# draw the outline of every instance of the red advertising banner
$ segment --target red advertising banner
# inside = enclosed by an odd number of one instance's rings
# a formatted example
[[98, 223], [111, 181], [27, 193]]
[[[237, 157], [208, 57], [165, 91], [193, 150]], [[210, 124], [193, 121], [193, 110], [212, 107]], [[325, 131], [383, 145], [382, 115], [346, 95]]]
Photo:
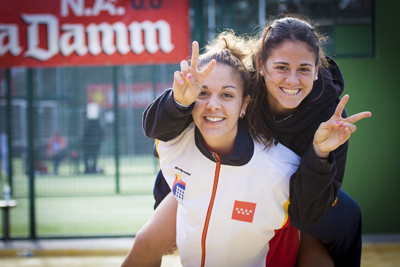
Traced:
[[35, 67], [112, 65], [134, 64], [177, 63], [188, 57], [190, 44], [189, 5], [189, 0], [40, 0], [31, 1], [21, 0], [1, 0], [0, 5], [0, 67], [12, 67], [16, 66]]
[[[155, 91], [153, 88], [153, 83], [135, 83], [131, 84], [118, 84], [118, 98], [119, 108], [123, 108], [132, 107], [132, 108], [145, 107], [153, 101], [156, 96], [160, 95], [165, 88], [172, 88], [172, 84], [163, 84], [159, 83], [155, 84]], [[113, 108], [114, 104], [114, 93], [112, 84], [90, 84], [87, 88], [87, 103], [97, 103], [100, 108]]]

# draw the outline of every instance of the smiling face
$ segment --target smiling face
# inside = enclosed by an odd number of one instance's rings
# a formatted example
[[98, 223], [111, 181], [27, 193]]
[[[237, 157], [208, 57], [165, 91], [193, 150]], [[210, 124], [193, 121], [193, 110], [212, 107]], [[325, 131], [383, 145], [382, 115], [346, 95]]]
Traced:
[[265, 64], [261, 64], [262, 75], [264, 78], [267, 89], [268, 102], [275, 116], [281, 118], [292, 114], [304, 99], [312, 91], [313, 82], [316, 78], [318, 72], [318, 68], [315, 63], [316, 59], [315, 53], [311, 51], [306, 43], [302, 42], [285, 41], [282, 45], [273, 50], [269, 56]]
[[215, 152], [228, 155], [232, 152], [238, 128], [238, 121], [241, 114], [245, 112], [248, 103], [243, 104], [243, 90], [241, 81], [231, 67], [218, 62], [208, 77], [204, 80], [202, 90], [197, 99], [192, 114], [193, 118], [203, 137], [208, 146]]

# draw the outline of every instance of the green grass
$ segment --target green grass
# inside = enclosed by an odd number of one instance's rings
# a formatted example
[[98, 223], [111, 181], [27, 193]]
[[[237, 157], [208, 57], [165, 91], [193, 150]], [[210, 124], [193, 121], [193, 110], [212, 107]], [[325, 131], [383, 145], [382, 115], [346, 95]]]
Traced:
[[[115, 176], [114, 158], [100, 159], [99, 164], [104, 170], [104, 174], [71, 174], [68, 162], [61, 163], [59, 175], [48, 174], [36, 176], [34, 184], [35, 190], [35, 203], [34, 207], [35, 213], [36, 233], [38, 237], [68, 236], [82, 236], [133, 235], [145, 224], [152, 213], [154, 201], [152, 193], [154, 182], [158, 168], [157, 163], [151, 155], [146, 157], [122, 158], [120, 162], [120, 176], [118, 181]], [[18, 200], [18, 206], [10, 210], [10, 237], [29, 237], [30, 231], [29, 179], [18, 166], [22, 166], [22, 162], [17, 159], [13, 163], [14, 168], [13, 187], [13, 199]], [[2, 226], [3, 218], [1, 213], [0, 218]], [[0, 233], [3, 234], [3, 228], [0, 226]]]

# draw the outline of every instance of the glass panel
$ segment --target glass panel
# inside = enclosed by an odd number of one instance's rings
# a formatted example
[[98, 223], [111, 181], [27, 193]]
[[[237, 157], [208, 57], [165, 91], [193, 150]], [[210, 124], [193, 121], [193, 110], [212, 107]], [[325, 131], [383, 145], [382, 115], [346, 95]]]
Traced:
[[272, 17], [272, 18], [279, 14], [284, 12], [289, 14], [291, 13], [298, 14], [302, 14], [312, 18], [314, 22], [317, 22], [323, 25], [327, 25], [332, 24], [333, 15], [332, 10], [333, 5], [331, 0], [302, 0], [304, 1], [296, 0], [278, 0], [280, 1], [266, 0], [266, 12], [267, 18]]
[[337, 24], [372, 24], [372, 0], [337, 0], [336, 3], [337, 16], [336, 19]]

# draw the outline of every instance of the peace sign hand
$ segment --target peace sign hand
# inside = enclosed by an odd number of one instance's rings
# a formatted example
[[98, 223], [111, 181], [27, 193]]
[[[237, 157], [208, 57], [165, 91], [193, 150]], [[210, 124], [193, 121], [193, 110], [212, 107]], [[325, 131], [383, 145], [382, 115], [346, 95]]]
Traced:
[[354, 123], [360, 120], [372, 116], [371, 112], [361, 112], [344, 119], [341, 116], [342, 113], [349, 98], [349, 95], [345, 95], [341, 100], [336, 109], [334, 114], [328, 121], [321, 123], [314, 136], [313, 145], [315, 151], [318, 156], [322, 158], [327, 158], [330, 152], [334, 150], [341, 145], [347, 141], [350, 137], [351, 133], [356, 132], [356, 127]]
[[197, 41], [192, 42], [192, 50], [191, 65], [190, 67], [188, 61], [185, 60], [180, 62], [181, 70], [174, 73], [174, 81], [173, 85], [174, 99], [182, 105], [187, 106], [191, 105], [197, 98], [202, 89], [202, 85], [206, 77], [210, 74], [216, 63], [214, 59], [210, 61], [208, 65], [201, 71], [198, 71], [199, 51], [199, 46]]

